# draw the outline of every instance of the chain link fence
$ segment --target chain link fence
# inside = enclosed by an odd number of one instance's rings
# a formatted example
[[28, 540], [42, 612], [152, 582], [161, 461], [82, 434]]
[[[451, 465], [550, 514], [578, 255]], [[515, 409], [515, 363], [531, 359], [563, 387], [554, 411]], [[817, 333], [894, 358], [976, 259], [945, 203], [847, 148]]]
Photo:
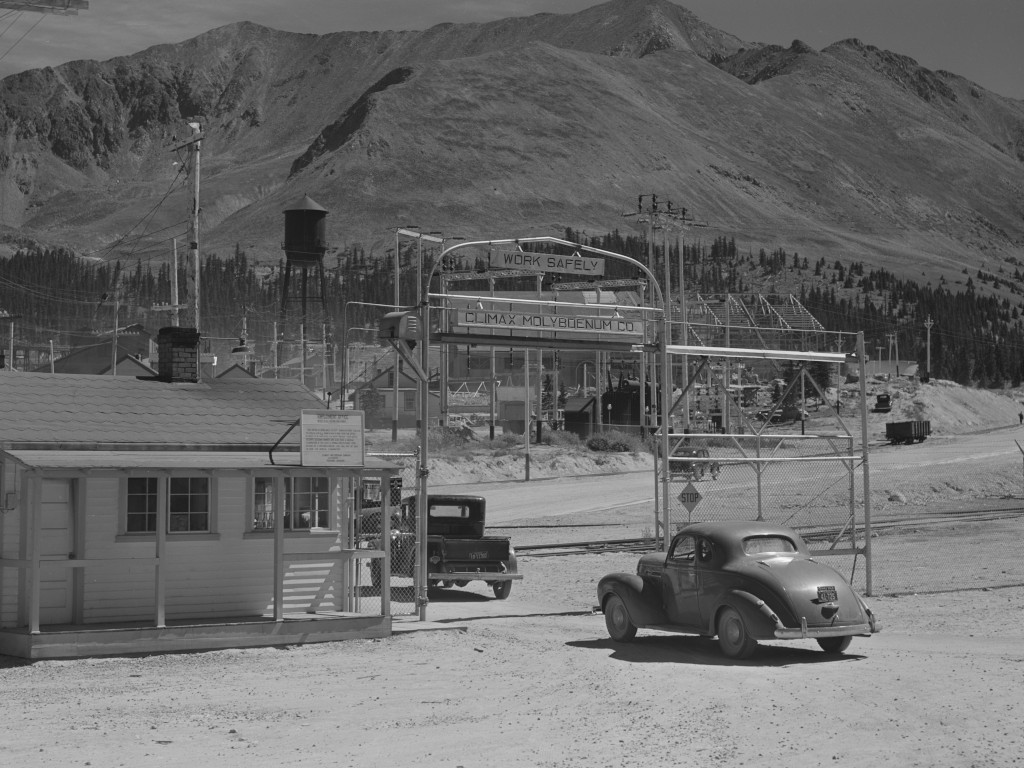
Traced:
[[[835, 393], [834, 403], [842, 399], [843, 418], [825, 402], [798, 408], [797, 419], [771, 424], [776, 415], [757, 405], [729, 401], [724, 429], [670, 436], [668, 494], [661, 507], [658, 534], [667, 519], [669, 536], [687, 522], [736, 519], [770, 521], [795, 528], [807, 539], [811, 549], [846, 576], [854, 587], [875, 596], [1024, 586], [1024, 562], [1016, 555], [1024, 529], [1024, 450], [1013, 444], [1023, 428], [1016, 423], [976, 434], [931, 435], [912, 444], [898, 444], [887, 439], [888, 414], [874, 414], [871, 403], [862, 402], [855, 383]], [[867, 408], [869, 462], [865, 468], [860, 421]], [[865, 479], [870, 493], [870, 539], [865, 536]], [[662, 465], [659, 460], [655, 469], [660, 493]]]
[[[761, 520], [798, 529], [816, 555], [836, 557], [832, 565], [845, 572], [851, 583], [859, 582], [864, 590], [864, 562], [853, 551], [862, 546], [863, 519], [857, 519], [862, 506], [856, 503], [858, 481], [862, 482], [860, 461], [853, 454], [855, 442], [851, 436], [835, 434], [829, 436], [775, 432], [769, 433], [670, 435], [668, 493], [660, 526], [669, 525], [669, 537], [687, 523], [699, 521]], [[662, 463], [655, 463], [661, 489]]]
[[[417, 506], [414, 502], [419, 461], [419, 453], [372, 453], [368, 455], [402, 467], [401, 474], [395, 477], [387, 489], [382, 491], [379, 482], [365, 482], [359, 494], [359, 522], [356, 533], [356, 547], [374, 549], [382, 548], [380, 537], [381, 526], [380, 513], [382, 493], [387, 492], [391, 513], [391, 613], [395, 616], [415, 615], [418, 611], [414, 578], [417, 522]], [[357, 572], [357, 592], [361, 598], [379, 601], [383, 581], [381, 571], [384, 561], [380, 559], [361, 560]]]

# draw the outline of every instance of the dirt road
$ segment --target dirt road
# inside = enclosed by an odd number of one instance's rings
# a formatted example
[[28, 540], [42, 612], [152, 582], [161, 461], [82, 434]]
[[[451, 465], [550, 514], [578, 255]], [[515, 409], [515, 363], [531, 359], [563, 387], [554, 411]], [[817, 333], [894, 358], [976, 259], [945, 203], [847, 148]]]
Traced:
[[385, 640], [163, 656], [27, 664], [0, 657], [2, 763], [12, 766], [276, 766], [608, 767], [613, 766], [1010, 766], [1020, 763], [1024, 743], [1019, 726], [1024, 709], [1024, 632], [1018, 619], [1024, 606], [1024, 588], [875, 600], [872, 604], [885, 626], [882, 634], [856, 639], [845, 658], [829, 658], [811, 641], [763, 644], [751, 660], [737, 663], [722, 658], [714, 641], [642, 631], [636, 643], [619, 645], [608, 640], [601, 616], [590, 614], [596, 580], [606, 572], [634, 568], [635, 556], [619, 554], [527, 559], [522, 565], [527, 575], [507, 601], [490, 600], [482, 586], [431, 592], [431, 617], [448, 629], [402, 633]]

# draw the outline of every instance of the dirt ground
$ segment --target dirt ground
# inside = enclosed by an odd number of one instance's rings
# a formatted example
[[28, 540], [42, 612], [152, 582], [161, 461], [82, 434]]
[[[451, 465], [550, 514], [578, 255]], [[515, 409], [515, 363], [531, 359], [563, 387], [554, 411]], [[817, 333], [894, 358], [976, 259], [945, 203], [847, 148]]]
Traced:
[[[506, 601], [495, 601], [481, 582], [463, 589], [431, 590], [427, 623], [397, 618], [395, 635], [387, 639], [188, 654], [29, 663], [0, 655], [0, 760], [3, 766], [317, 766], [563, 767], [662, 766], [1011, 766], [1024, 764], [1024, 586], [974, 588], [869, 599], [884, 628], [871, 638], [857, 638], [844, 657], [826, 657], [812, 641], [762, 643], [752, 658], [739, 663], [723, 658], [715, 641], [642, 630], [634, 643], [610, 642], [600, 613], [593, 613], [596, 580], [608, 572], [634, 569], [638, 554], [618, 553], [520, 558], [523, 578]], [[925, 454], [897, 453], [897, 460], [933, 456], [888, 483], [906, 496], [931, 484], [945, 494], [951, 462], [991, 453], [978, 462], [994, 474], [983, 483], [1019, 480], [1021, 460], [1012, 440], [1024, 434], [1006, 426], [1007, 413], [1016, 421], [1016, 402], [971, 427], [1004, 429]], [[967, 548], [988, 568], [1018, 572], [1019, 529], [959, 524], [955, 531], [913, 533], [935, 544], [936, 555], [914, 562], [919, 581], [928, 583], [928, 569], [946, 574], [941, 552]], [[615, 476], [595, 488], [591, 509], [614, 505]], [[515, 542], [534, 535], [514, 511], [501, 523], [515, 527]], [[506, 493], [529, 505], [525, 482], [505, 482]], [[534, 504], [533, 523], [556, 518], [559, 510]], [[994, 535], [1002, 545], [987, 557]], [[980, 474], [968, 461], [964, 476]], [[566, 495], [581, 495], [563, 482]]]
[[494, 601], [478, 582], [464, 589], [431, 590], [429, 629], [396, 633], [391, 639], [161, 656], [25, 663], [0, 656], [3, 697], [0, 753], [8, 766], [448, 766], [732, 766], [769, 764], [867, 766], [1012, 766], [1024, 762], [1021, 719], [1024, 714], [1024, 587], [871, 600], [885, 628], [872, 638], [856, 638], [845, 657], [829, 658], [811, 641], [764, 643], [747, 662], [726, 661], [712, 640], [643, 631], [632, 644], [610, 642], [601, 615], [592, 613], [595, 581], [606, 572], [634, 568], [635, 554], [523, 558], [524, 578], [507, 601]]

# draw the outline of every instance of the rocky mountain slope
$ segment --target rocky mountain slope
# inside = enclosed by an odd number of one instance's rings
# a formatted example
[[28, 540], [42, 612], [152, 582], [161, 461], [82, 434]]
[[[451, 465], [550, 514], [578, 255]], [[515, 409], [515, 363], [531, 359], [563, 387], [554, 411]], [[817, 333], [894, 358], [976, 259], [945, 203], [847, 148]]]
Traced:
[[[307, 193], [328, 210], [328, 237], [336, 247], [358, 243], [379, 256], [393, 239], [392, 228], [413, 222], [449, 235], [486, 238], [561, 233], [566, 225], [596, 234], [633, 225], [622, 213], [635, 209], [637, 194], [657, 192], [711, 226], [696, 235], [708, 239], [723, 233], [755, 246], [782, 246], [810, 257], [862, 261], [914, 277], [958, 274], [965, 264], [992, 272], [1024, 258], [1024, 102], [1001, 97], [951, 73], [927, 71], [911, 59], [850, 39], [816, 51], [798, 41], [788, 48], [747, 44], [665, 0], [612, 0], [574, 15], [544, 14], [483, 24], [443, 24], [421, 32], [336, 33], [319, 36], [280, 32], [245, 23], [217, 29], [182, 44], [158, 46], [132, 56], [26, 72], [0, 81], [0, 223], [19, 233], [117, 257], [168, 251], [167, 236], [182, 233], [190, 209], [181, 156], [171, 151], [188, 136], [187, 120], [202, 122], [201, 224], [203, 249], [227, 253], [238, 244], [258, 259], [280, 259], [284, 210]], [[153, 234], [139, 243], [109, 248], [128, 231]]]

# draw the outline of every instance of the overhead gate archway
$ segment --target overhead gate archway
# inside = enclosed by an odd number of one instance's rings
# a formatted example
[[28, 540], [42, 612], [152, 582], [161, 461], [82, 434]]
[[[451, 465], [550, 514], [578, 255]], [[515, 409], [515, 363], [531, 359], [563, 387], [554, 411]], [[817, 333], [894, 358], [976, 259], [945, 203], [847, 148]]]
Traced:
[[[640, 356], [639, 369], [645, 377], [650, 365], [652, 390], [665, 394], [648, 405], [657, 434], [655, 528], [664, 548], [677, 527], [691, 520], [762, 519], [787, 524], [808, 536], [816, 553], [849, 558], [851, 582], [856, 578], [857, 559], [863, 556], [867, 594], [871, 587], [869, 486], [866, 423], [863, 417], [860, 432], [847, 426], [836, 408], [834, 423], [808, 432], [803, 418], [800, 432], [778, 429], [770, 413], [761, 426], [750, 421], [749, 409], [732, 387], [731, 366], [711, 360], [777, 360], [800, 366], [780, 401], [793, 401], [793, 387], [810, 387], [820, 408], [828, 399], [822, 385], [809, 373], [808, 364], [859, 363], [863, 402], [863, 336], [858, 334], [856, 348], [845, 353], [683, 346], [671, 345], [670, 307], [656, 278], [644, 264], [624, 255], [552, 237], [461, 242], [444, 249], [427, 278], [413, 328], [394, 323], [388, 338], [420, 379], [420, 428], [419, 508], [425, 508], [429, 453], [428, 347], [436, 341], [444, 352], [449, 345], [515, 349], [578, 349]], [[593, 267], [606, 257], [632, 265], [651, 294], [651, 301], [607, 304], [543, 299], [541, 274]], [[496, 298], [492, 292], [451, 294], [447, 287], [459, 276], [457, 251], [476, 254], [477, 278], [534, 275], [538, 298]], [[721, 399], [720, 421], [697, 420], [690, 401], [706, 386], [709, 390], [718, 376]], [[426, 519], [417, 519], [418, 571], [416, 581], [420, 618], [426, 619]], [[671, 399], [673, 360], [682, 358], [682, 393]], [[572, 251], [572, 256], [524, 250], [526, 245], [559, 246]], [[430, 292], [431, 282], [440, 274], [440, 292]], [[806, 389], [801, 389], [800, 409], [807, 402]], [[488, 254], [481, 270], [480, 251]], [[414, 352], [410, 339], [421, 345]]]

